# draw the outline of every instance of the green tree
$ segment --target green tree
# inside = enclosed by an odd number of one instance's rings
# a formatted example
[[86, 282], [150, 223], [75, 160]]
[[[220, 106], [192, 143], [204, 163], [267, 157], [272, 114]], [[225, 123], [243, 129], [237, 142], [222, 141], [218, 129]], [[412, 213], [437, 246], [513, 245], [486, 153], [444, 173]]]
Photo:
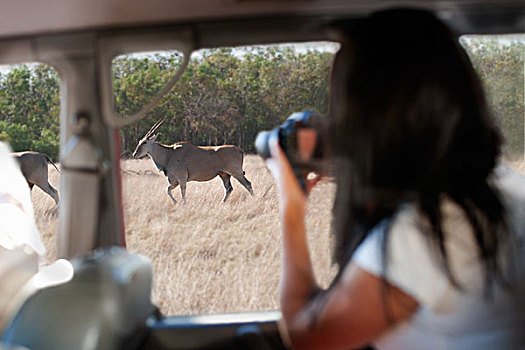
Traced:
[[524, 121], [525, 116], [524, 101], [524, 75], [525, 35], [518, 36], [471, 36], [463, 39], [462, 43], [469, 54], [470, 58], [482, 81], [487, 97], [488, 103], [499, 124], [505, 139], [504, 150], [504, 156], [512, 158], [523, 157], [525, 148], [524, 141], [524, 132], [525, 128]]
[[[121, 132], [124, 153], [129, 154], [139, 139], [155, 121], [163, 118], [167, 120], [159, 130], [163, 135], [160, 139], [168, 142], [187, 140], [199, 145], [236, 144], [247, 152], [254, 152], [253, 143], [256, 135], [259, 131], [277, 126], [294, 111], [312, 108], [324, 113], [327, 109], [328, 87], [328, 80], [333, 54], [314, 51], [299, 53], [289, 48], [269, 47], [255, 47], [242, 50], [226, 49], [203, 50], [192, 58], [181, 79], [154, 110], [141, 121], [135, 125], [124, 128]], [[176, 60], [174, 55], [152, 56], [149, 63], [142, 62], [139, 66], [136, 59], [124, 58], [119, 63], [118, 74], [114, 75], [115, 102], [122, 113], [134, 109], [136, 101], [143, 101], [149, 94], [147, 89], [143, 91], [141, 96], [135, 96], [144, 84], [143, 80], [130, 92], [122, 82], [130, 80], [132, 76], [147, 76], [155, 81], [165, 81], [169, 78], [166, 72]], [[156, 70], [152, 67], [165, 63], [167, 69]]]
[[0, 76], [0, 132], [5, 140], [9, 141], [14, 151], [31, 150], [43, 152], [56, 159], [58, 155], [59, 143], [58, 137], [59, 129], [59, 83], [57, 74], [50, 66], [40, 64], [26, 65], [16, 66], [6, 73]]
[[[143, 120], [120, 130], [123, 154], [130, 155], [138, 141], [158, 119], [167, 119], [159, 130], [162, 134], [160, 139], [166, 143], [187, 140], [199, 145], [236, 144], [246, 152], [254, 152], [253, 142], [257, 132], [279, 126], [291, 113], [309, 108], [326, 114], [328, 108], [329, 74], [333, 58], [333, 53], [314, 51], [302, 52], [282, 46], [203, 50], [193, 56], [180, 81]], [[56, 159], [59, 145], [59, 83], [57, 73], [49, 66], [38, 64], [15, 66], [6, 73], [0, 73], [0, 139], [9, 140], [16, 151], [29, 149], [44, 152]], [[522, 156], [524, 147], [524, 79], [523, 75], [525, 44], [523, 36], [504, 37], [477, 37], [464, 37], [462, 41], [487, 90], [488, 101], [503, 131], [506, 141], [504, 151], [507, 156]], [[125, 116], [135, 113], [161, 89], [181, 63], [181, 55], [172, 51], [160, 54], [120, 56], [113, 61], [114, 106], [118, 113]]]

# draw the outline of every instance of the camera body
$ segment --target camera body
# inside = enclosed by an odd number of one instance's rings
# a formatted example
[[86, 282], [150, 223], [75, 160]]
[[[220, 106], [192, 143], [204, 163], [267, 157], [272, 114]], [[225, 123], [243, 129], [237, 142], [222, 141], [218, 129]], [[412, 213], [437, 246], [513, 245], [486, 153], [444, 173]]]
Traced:
[[[325, 117], [312, 110], [306, 110], [301, 112], [297, 112], [288, 117], [283, 124], [269, 131], [263, 131], [258, 134], [255, 141], [255, 147], [258, 154], [264, 159], [271, 157], [269, 145], [270, 140], [275, 137], [289, 161], [302, 188], [305, 189], [307, 175], [313, 172], [322, 175], [327, 175], [329, 167], [327, 163], [329, 158], [329, 151], [327, 133], [327, 123]], [[299, 134], [303, 130], [314, 131], [316, 136], [313, 147], [306, 156], [301, 148], [301, 139]]]

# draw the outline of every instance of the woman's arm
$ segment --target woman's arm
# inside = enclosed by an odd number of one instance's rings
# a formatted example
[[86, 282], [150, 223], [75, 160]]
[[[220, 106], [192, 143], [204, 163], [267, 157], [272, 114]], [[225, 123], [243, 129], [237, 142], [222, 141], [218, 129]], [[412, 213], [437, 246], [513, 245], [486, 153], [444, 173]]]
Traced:
[[283, 244], [281, 252], [282, 263], [281, 270], [280, 296], [282, 313], [287, 324], [293, 321], [295, 317], [303, 308], [318, 289], [314, 275], [307, 243], [304, 222], [304, 216], [306, 209], [306, 196], [301, 189], [285, 156], [275, 140], [271, 140], [270, 145], [272, 157], [266, 161], [268, 166], [276, 180], [279, 197], [279, 208]]
[[[419, 305], [415, 300], [395, 287], [385, 288], [384, 281], [351, 263], [346, 267], [342, 277], [336, 285], [324, 294], [315, 296], [318, 289], [315, 279], [308, 249], [304, 221], [304, 216], [306, 209], [306, 196], [301, 189], [285, 156], [275, 140], [271, 140], [270, 145], [272, 157], [266, 162], [277, 182], [280, 202], [281, 229], [283, 234], [282, 257], [282, 270], [280, 288], [280, 300], [283, 317], [292, 345], [299, 349], [316, 348], [320, 349], [341, 348], [346, 349], [366, 344], [385, 331], [395, 323], [410, 317]], [[321, 304], [313, 303], [316, 298], [324, 298]], [[385, 312], [385, 301], [389, 305]], [[387, 312], [392, 316], [389, 320]]]

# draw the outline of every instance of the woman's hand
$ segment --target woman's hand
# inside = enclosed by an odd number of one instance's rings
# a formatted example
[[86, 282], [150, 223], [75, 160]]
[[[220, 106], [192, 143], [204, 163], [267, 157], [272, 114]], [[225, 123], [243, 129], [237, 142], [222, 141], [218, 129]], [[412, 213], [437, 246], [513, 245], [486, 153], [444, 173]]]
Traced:
[[266, 163], [272, 174], [276, 182], [279, 198], [280, 208], [281, 214], [287, 209], [296, 211], [296, 215], [303, 216], [306, 208], [306, 196], [301, 188], [288, 160], [281, 148], [276, 137], [272, 137], [269, 142], [271, 158], [267, 159]]
[[[307, 195], [320, 179], [320, 176], [315, 176], [314, 178], [306, 179], [306, 194], [302, 189], [286, 156], [279, 145], [277, 137], [273, 136], [269, 141], [269, 145], [271, 158], [267, 159], [266, 163], [276, 181], [280, 203], [281, 215], [285, 210], [295, 211], [295, 215], [304, 215], [306, 208], [306, 203]], [[299, 135], [304, 140], [310, 138], [310, 143], [315, 142], [315, 135], [308, 135], [306, 132]]]

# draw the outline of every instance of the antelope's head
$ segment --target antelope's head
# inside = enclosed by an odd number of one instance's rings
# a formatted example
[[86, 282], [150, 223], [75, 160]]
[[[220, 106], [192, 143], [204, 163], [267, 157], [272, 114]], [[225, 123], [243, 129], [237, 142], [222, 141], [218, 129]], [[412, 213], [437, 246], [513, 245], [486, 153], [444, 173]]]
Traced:
[[146, 134], [138, 143], [133, 153], [133, 158], [142, 158], [150, 152], [151, 145], [154, 143], [158, 136], [158, 134], [155, 134], [156, 131], [164, 121], [164, 119], [152, 125], [153, 126]]

